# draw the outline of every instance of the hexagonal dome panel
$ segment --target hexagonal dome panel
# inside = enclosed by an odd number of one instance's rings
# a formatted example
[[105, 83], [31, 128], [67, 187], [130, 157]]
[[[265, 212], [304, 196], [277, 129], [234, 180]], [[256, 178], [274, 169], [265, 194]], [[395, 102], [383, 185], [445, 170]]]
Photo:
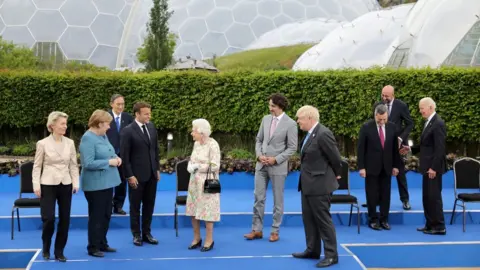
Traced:
[[228, 47], [228, 44], [224, 34], [220, 33], [213, 33], [211, 32], [206, 34], [199, 43], [199, 46], [202, 53], [203, 57], [213, 57], [214, 55], [218, 56], [223, 54]]
[[196, 59], [202, 59], [202, 54], [197, 44], [195, 43], [183, 43], [176, 49], [175, 53], [176, 57], [183, 57], [190, 56]]
[[96, 16], [97, 16], [98, 12], [96, 8], [91, 1], [81, 0], [66, 0], [65, 4], [62, 6], [60, 11], [64, 17], [69, 26], [88, 26], [92, 23]]
[[97, 17], [90, 27], [93, 33], [99, 44], [113, 46], [119, 46], [123, 32], [124, 26], [120, 20], [117, 16], [101, 14], [97, 16]]
[[215, 9], [211, 14], [210, 13], [206, 19], [207, 26], [210, 31], [220, 32], [224, 32], [230, 27], [233, 22], [233, 16], [232, 11], [225, 9]]
[[2, 33], [5, 27], [5, 25], [1, 19], [0, 17], [0, 35]]
[[206, 16], [214, 9], [215, 5], [214, 0], [193, 0], [187, 7], [188, 12], [189, 16], [194, 17], [204, 17]]
[[190, 19], [182, 25], [183, 26], [179, 29], [180, 37], [183, 43], [184, 42], [195, 42], [195, 43], [199, 42], [202, 37], [207, 33], [207, 27], [204, 19]]
[[100, 13], [113, 14], [115, 15], [120, 13], [125, 5], [125, 1], [123, 0], [93, 0], [94, 3]]
[[38, 41], [57, 41], [66, 28], [67, 25], [64, 20], [59, 11], [51, 10], [40, 10], [35, 13], [33, 17], [30, 21], [28, 26], [34, 37]]
[[35, 41], [30, 32], [26, 26], [7, 26], [2, 34], [2, 39], [11, 41], [16, 44], [25, 46], [29, 48], [31, 48], [35, 42]]
[[257, 12], [257, 8], [255, 3], [251, 2], [243, 1], [245, 2], [241, 2], [235, 6], [233, 10], [234, 20], [237, 22], [244, 23], [248, 23], [252, 22], [255, 17]]
[[275, 26], [272, 20], [264, 17], [258, 17], [252, 22], [251, 27], [256, 37], [257, 38], [258, 38], [265, 33], [274, 29], [275, 29]]
[[188, 13], [186, 8], [176, 9], [175, 11], [170, 18], [168, 23], [171, 31], [177, 31], [182, 24], [188, 19]]
[[278, 15], [281, 14], [281, 6], [280, 2], [273, 0], [266, 0], [258, 3], [258, 10], [259, 14], [270, 18], [273, 18]]
[[90, 62], [95, 65], [112, 69], [116, 69], [116, 64], [118, 52], [118, 48], [109, 46], [99, 45], [95, 50], [90, 58]]
[[237, 3], [237, 0], [215, 0], [215, 3], [216, 7], [220, 7], [231, 8]]
[[285, 24], [290, 23], [293, 21], [290, 17], [288, 17], [285, 15], [282, 14], [274, 18], [273, 23], [274, 21], [275, 25], [277, 28]]
[[81, 27], [69, 26], [65, 32], [60, 39], [59, 43], [65, 55], [68, 59], [87, 60], [90, 56], [96, 47], [97, 43], [92, 33], [89, 28]]
[[61, 6], [65, 1], [66, 0], [33, 0], [33, 1], [37, 8], [42, 9], [59, 9]]
[[305, 17], [305, 7], [296, 1], [287, 1], [282, 3], [282, 7], [284, 14], [292, 18], [293, 19], [297, 20], [301, 19]]
[[22, 25], [26, 25], [34, 13], [36, 8], [31, 0], [5, 0], [5, 1], [0, 9], [0, 14], [3, 20], [6, 25], [16, 25], [14, 26]]
[[235, 23], [227, 30], [226, 35], [229, 45], [233, 47], [244, 48], [249, 45], [249, 44], [255, 40], [255, 37], [251, 30], [249, 26], [241, 24]]

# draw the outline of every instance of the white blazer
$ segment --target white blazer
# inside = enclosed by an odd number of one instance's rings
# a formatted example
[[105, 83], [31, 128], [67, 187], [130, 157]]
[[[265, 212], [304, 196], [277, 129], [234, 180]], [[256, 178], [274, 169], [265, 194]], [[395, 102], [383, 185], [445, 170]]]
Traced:
[[77, 156], [74, 141], [66, 137], [62, 136], [63, 151], [58, 151], [56, 147], [57, 142], [54, 140], [53, 135], [51, 135], [37, 142], [36, 147], [36, 151], [32, 175], [33, 186], [34, 190], [40, 190], [40, 185], [58, 185], [61, 183], [65, 185], [72, 184], [74, 189], [79, 187], [79, 169], [77, 163]]

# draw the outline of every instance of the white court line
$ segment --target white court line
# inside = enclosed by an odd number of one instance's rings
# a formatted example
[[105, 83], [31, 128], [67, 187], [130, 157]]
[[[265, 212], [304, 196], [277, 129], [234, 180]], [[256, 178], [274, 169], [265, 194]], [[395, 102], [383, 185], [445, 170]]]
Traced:
[[41, 249], [38, 249], [35, 254], [31, 259], [28, 264], [25, 270], [30, 270], [33, 264], [40, 253], [41, 251]]
[[[101, 261], [159, 261], [180, 260], [195, 260], [218, 259], [245, 259], [268, 258], [293, 258], [293, 255], [265, 255], [261, 256], [255, 255], [257, 256], [223, 256], [201, 257], [176, 257], [154, 258], [137, 258], [115, 259], [101, 259]], [[85, 262], [100, 261], [97, 259], [79, 259], [75, 260], [68, 260], [68, 262]], [[52, 260], [46, 261], [39, 260], [34, 263], [43, 263], [56, 262]], [[340, 257], [349, 257], [354, 256], [350, 251], [350, 254], [344, 254], [338, 256]]]
[[0, 253], [7, 252], [36, 252], [40, 250], [41, 249], [0, 249]]
[[362, 263], [360, 259], [348, 248], [343, 244], [340, 245], [352, 256], [362, 269], [363, 270], [367, 270], [366, 266]]
[[443, 242], [408, 242], [388, 243], [359, 243], [343, 244], [341, 245], [346, 247], [349, 246], [408, 246], [429, 245], [459, 245], [476, 244], [480, 244], [480, 241], [445, 241]]

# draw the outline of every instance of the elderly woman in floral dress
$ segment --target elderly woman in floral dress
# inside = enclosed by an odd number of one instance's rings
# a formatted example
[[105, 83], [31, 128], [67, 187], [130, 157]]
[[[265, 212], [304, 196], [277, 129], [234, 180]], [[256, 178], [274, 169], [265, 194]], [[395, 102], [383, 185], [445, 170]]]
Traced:
[[206, 237], [205, 242], [201, 250], [203, 252], [211, 250], [214, 246], [213, 235], [213, 222], [220, 221], [220, 193], [203, 193], [204, 183], [207, 177], [207, 173], [210, 166], [210, 172], [209, 176], [210, 180], [214, 176], [218, 177], [219, 173], [221, 154], [219, 145], [214, 139], [210, 137], [211, 131], [211, 127], [208, 121], [204, 119], [197, 119], [192, 122], [192, 137], [195, 142], [188, 166], [188, 170], [191, 174], [188, 191], [186, 207], [186, 215], [192, 217], [192, 224], [194, 232], [194, 238], [188, 249], [195, 249], [202, 246], [202, 241], [200, 233], [200, 221], [203, 220], [206, 224]]

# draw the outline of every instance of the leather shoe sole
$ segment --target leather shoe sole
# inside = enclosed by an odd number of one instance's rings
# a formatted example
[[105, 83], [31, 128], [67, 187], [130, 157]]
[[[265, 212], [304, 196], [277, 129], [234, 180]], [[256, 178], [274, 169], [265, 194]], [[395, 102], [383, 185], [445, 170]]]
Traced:
[[316, 267], [318, 268], [322, 268], [331, 266], [335, 264], [338, 264], [338, 257], [334, 258], [326, 258], [318, 263], [317, 263]]
[[298, 253], [294, 253], [291, 255], [295, 258], [304, 259], [320, 259], [320, 255], [318, 254], [311, 253], [307, 252], [302, 252]]

